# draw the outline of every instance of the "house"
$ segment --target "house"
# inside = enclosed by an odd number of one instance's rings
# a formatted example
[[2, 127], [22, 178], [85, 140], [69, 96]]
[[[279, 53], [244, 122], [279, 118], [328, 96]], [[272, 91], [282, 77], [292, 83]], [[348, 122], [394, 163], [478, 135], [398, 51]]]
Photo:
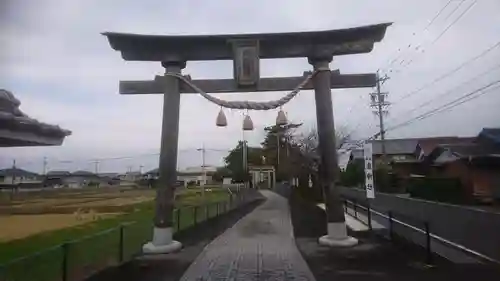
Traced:
[[356, 148], [351, 150], [349, 161], [349, 164], [354, 163], [358, 163], [364, 167], [364, 152], [363, 148]]
[[489, 202], [500, 199], [500, 129], [483, 129], [479, 134], [475, 141], [471, 143], [439, 145], [429, 155], [428, 160], [431, 166], [430, 175], [443, 177], [458, 178], [469, 197], [481, 202]]
[[[470, 143], [474, 141], [475, 137], [466, 137], [468, 138], [452, 136], [450, 137], [447, 136], [443, 137], [414, 138], [400, 139], [389, 139], [385, 140], [387, 159], [393, 172], [399, 176], [406, 177], [413, 175], [423, 175], [427, 173], [425, 162], [425, 160], [436, 147], [447, 144], [453, 144]], [[373, 152], [375, 167], [377, 167], [382, 159], [382, 143], [379, 139], [373, 142]]]
[[157, 168], [153, 169], [143, 174], [143, 179], [158, 179], [159, 175], [159, 170], [160, 169]]
[[450, 137], [440, 137], [418, 138], [418, 144], [421, 150], [421, 154], [417, 157], [422, 160], [429, 156], [429, 155], [434, 149], [440, 145], [451, 144], [459, 144], [472, 143], [477, 139], [474, 137], [462, 137], [452, 136]]
[[[202, 167], [196, 166], [198, 167], [189, 167], [183, 170], [177, 171], [177, 181], [185, 184], [183, 185], [192, 184], [200, 185], [203, 184], [210, 184], [214, 182], [213, 177], [217, 170], [217, 167], [212, 166], [208, 166]], [[146, 179], [158, 179], [159, 175], [158, 169], [154, 169], [143, 174]], [[204, 172], [205, 174], [205, 182], [204, 179]]]
[[87, 171], [80, 170], [74, 172], [68, 177], [64, 180], [65, 184], [70, 188], [79, 188], [87, 186], [99, 186], [101, 182], [101, 180], [99, 176], [94, 173]]
[[69, 188], [80, 188], [93, 185], [98, 186], [100, 185], [101, 181], [100, 177], [92, 172], [86, 171], [76, 171], [72, 173], [68, 171], [49, 171], [44, 180], [44, 186], [64, 187]]
[[118, 176], [120, 174], [118, 173], [99, 173], [98, 176], [99, 177], [101, 182], [110, 185], [114, 185], [119, 184], [120, 180]]
[[[385, 139], [385, 151], [387, 164], [389, 164], [388, 168], [392, 171], [391, 172], [401, 178], [409, 177], [411, 174], [418, 173], [419, 167], [419, 162], [418, 158], [421, 153], [421, 148], [419, 147], [417, 139]], [[381, 166], [383, 159], [383, 148], [381, 140], [373, 140], [371, 141], [373, 148], [372, 147], [373, 155], [373, 161], [375, 169], [379, 168]]]
[[[418, 139], [385, 139], [385, 153], [387, 156], [387, 162], [402, 162], [413, 161], [417, 160], [420, 153], [420, 149], [418, 146]], [[373, 146], [373, 159], [376, 167], [380, 163], [383, 153], [383, 146], [381, 140], [373, 140], [369, 142], [371, 142]]]
[[142, 179], [143, 178], [143, 174], [139, 171], [130, 171], [123, 174], [121, 174], [117, 175], [121, 182], [125, 183], [128, 182], [128, 183], [137, 181]]
[[42, 177], [36, 173], [25, 170], [18, 168], [10, 168], [6, 169], [0, 170], [0, 184], [9, 184], [30, 183], [41, 183], [42, 181]]
[[177, 172], [177, 180], [185, 183], [185, 185], [191, 183], [198, 185], [202, 185], [209, 184], [213, 183], [213, 175], [217, 172], [217, 167], [211, 166], [207, 166], [203, 167], [189, 167], [183, 170]]
[[43, 182], [43, 186], [63, 187], [65, 184], [64, 180], [72, 174], [68, 171], [63, 171], [56, 170], [52, 171], [49, 171], [45, 176], [45, 178]]
[[500, 146], [500, 128], [484, 128], [478, 135], [476, 139], [478, 140], [476, 141], [486, 146], [495, 147], [496, 147]]

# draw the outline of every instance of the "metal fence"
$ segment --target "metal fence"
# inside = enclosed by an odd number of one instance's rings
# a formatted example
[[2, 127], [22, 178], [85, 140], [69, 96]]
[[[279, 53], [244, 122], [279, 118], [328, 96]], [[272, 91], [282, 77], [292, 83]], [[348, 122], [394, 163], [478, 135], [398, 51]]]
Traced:
[[[117, 265], [130, 260], [135, 256], [141, 253], [142, 245], [152, 238], [152, 221], [148, 220], [139, 222], [122, 224], [115, 227], [80, 239], [67, 242], [11, 261], [0, 266], [0, 281], [65, 281], [82, 280], [94, 273], [107, 267]], [[184, 230], [225, 213], [253, 199], [251, 196], [247, 196], [247, 192], [242, 191], [236, 194], [231, 194], [229, 200], [198, 206], [192, 206], [175, 209], [173, 215], [173, 226], [175, 233]]]
[[433, 252], [455, 262], [472, 263], [484, 262], [493, 264], [500, 265], [499, 261], [441, 237], [433, 233], [429, 222], [402, 214], [391, 210], [382, 211], [373, 209], [369, 202], [363, 201], [361, 202], [354, 199], [348, 199], [344, 198], [344, 204], [345, 212], [368, 226], [370, 230], [376, 230], [375, 233], [380, 234], [392, 241], [394, 241], [401, 238], [408, 241], [421, 246], [425, 251], [424, 263], [433, 264]]
[[[370, 199], [371, 208], [386, 214], [389, 210], [410, 218], [428, 222], [432, 233], [447, 240], [482, 254], [496, 260], [500, 260], [500, 218], [500, 214], [492, 211], [486, 211], [473, 207], [455, 205], [411, 198], [398, 195], [377, 192], [375, 199]], [[342, 188], [341, 186], [340, 191], [345, 198], [359, 202], [365, 205], [367, 204], [366, 191], [355, 188]]]

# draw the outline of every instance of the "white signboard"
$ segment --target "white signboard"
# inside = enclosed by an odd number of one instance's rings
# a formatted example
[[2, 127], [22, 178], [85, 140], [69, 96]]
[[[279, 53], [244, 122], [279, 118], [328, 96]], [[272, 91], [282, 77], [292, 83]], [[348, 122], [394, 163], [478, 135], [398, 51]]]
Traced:
[[367, 198], [371, 199], [375, 198], [375, 191], [373, 175], [373, 161], [372, 157], [373, 153], [372, 149], [372, 144], [370, 143], [365, 143], [364, 146], [364, 151], [365, 173], [365, 186], [367, 194]]

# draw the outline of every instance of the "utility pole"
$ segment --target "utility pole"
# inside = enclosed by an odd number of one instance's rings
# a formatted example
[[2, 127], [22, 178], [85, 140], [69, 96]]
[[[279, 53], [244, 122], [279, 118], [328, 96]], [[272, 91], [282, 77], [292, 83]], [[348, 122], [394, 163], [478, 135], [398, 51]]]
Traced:
[[244, 129], [242, 132], [242, 165], [244, 176], [244, 184], [246, 189], [248, 186], [248, 179], [247, 181], [248, 173], [248, 155], [247, 146], [245, 138]]
[[12, 170], [12, 184], [15, 184], [16, 170], [16, 159], [13, 159]]
[[202, 181], [200, 185], [201, 185], [202, 191], [202, 196], [204, 203], [205, 201], [205, 190], [206, 176], [206, 172], [205, 165], [206, 167], [205, 156], [206, 150], [204, 145], [203, 143], [202, 148], [196, 150], [202, 152], [202, 167], [201, 165], [202, 171]]
[[43, 175], [46, 175], [47, 170], [47, 166], [48, 162], [47, 161], [47, 157], [43, 157]]
[[95, 172], [96, 176], [99, 172], [99, 165], [100, 161], [99, 160], [95, 160], [93, 161], [94, 165]]
[[280, 163], [280, 133], [279, 130], [276, 134], [277, 151], [277, 170], [278, 170]]
[[377, 72], [377, 92], [371, 94], [371, 107], [375, 107], [376, 109], [374, 112], [375, 115], [378, 115], [379, 119], [379, 126], [380, 130], [379, 134], [381, 138], [382, 158], [382, 163], [386, 164], [387, 162], [385, 139], [384, 117], [388, 114], [387, 107], [391, 104], [387, 100], [388, 92], [381, 92], [381, 85], [390, 78], [386, 74], [382, 77], [379, 76], [379, 72]]
[[[276, 136], [276, 145], [277, 153], [276, 151], [277, 156], [276, 163], [276, 174], [278, 173], [280, 165], [280, 154], [284, 152], [282, 152], [280, 147], [282, 141], [285, 149], [285, 155], [286, 159], [285, 163], [289, 160], [289, 143], [286, 132], [291, 129], [299, 128], [303, 124], [291, 124], [270, 126], [263, 129], [268, 132], [268, 134], [272, 136]], [[285, 171], [290, 165], [285, 165], [284, 167]], [[281, 140], [283, 136], [283, 141]]]

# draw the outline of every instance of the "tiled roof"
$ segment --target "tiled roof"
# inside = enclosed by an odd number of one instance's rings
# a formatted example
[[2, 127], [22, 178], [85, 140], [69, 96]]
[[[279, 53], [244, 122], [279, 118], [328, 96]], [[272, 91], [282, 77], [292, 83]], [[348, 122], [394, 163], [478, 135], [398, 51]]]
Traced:
[[425, 156], [428, 156], [436, 147], [440, 145], [451, 144], [459, 144], [472, 143], [476, 139], [473, 137], [458, 137], [454, 136], [452, 137], [438, 137], [424, 138], [420, 138], [418, 139], [418, 143], [422, 149]]
[[[13, 132], [30, 133], [45, 137], [61, 139], [71, 134], [71, 131], [60, 128], [59, 126], [42, 123], [35, 119], [31, 118], [19, 109], [20, 101], [10, 92], [0, 88], [0, 130], [7, 130]], [[43, 143], [39, 144], [43, 146]]]
[[478, 144], [453, 144], [449, 145], [439, 145], [444, 149], [448, 150], [458, 157], [469, 157], [490, 156], [500, 156], [500, 148], [496, 147], [487, 146]]
[[91, 172], [87, 171], [79, 170], [81, 171], [76, 171], [70, 174], [73, 176], [97, 176], [97, 175]]
[[480, 135], [482, 135], [491, 140], [495, 143], [499, 145], [500, 145], [500, 128], [484, 128], [480, 133]]
[[[386, 153], [389, 155], [406, 154], [411, 154], [415, 153], [417, 147], [418, 141], [417, 139], [386, 139], [385, 142]], [[373, 154], [378, 155], [382, 154], [382, 142], [379, 140], [370, 141], [373, 145]]]
[[47, 176], [68, 176], [72, 174], [68, 171], [61, 171], [55, 170], [53, 171], [49, 171], [47, 174]]
[[4, 169], [0, 170], [0, 176], [17, 176], [34, 177], [39, 175], [33, 172], [32, 172], [17, 168], [7, 168], [9, 169]]

